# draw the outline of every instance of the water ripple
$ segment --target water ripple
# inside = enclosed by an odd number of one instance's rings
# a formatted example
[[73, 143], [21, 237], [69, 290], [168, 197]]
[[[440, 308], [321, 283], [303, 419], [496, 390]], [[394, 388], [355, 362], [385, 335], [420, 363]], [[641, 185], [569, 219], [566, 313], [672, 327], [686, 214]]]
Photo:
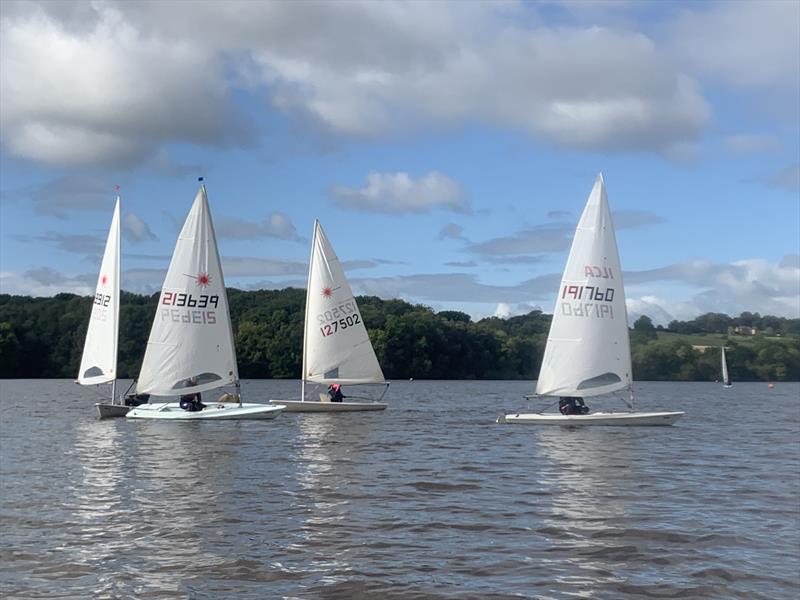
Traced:
[[[676, 408], [689, 413], [676, 427], [574, 430], [501, 426], [492, 423], [498, 413], [524, 407], [519, 398], [531, 388], [526, 382], [400, 382], [393, 385], [387, 412], [343, 415], [283, 415], [274, 422], [156, 423], [94, 419], [92, 395], [64, 381], [0, 382], [1, 503], [0, 596], [11, 598], [191, 599], [334, 598], [398, 599], [637, 598], [796, 599], [800, 577], [800, 385], [782, 383], [768, 393], [762, 384], [740, 384], [729, 390], [710, 384], [643, 384], [638, 392], [643, 409]], [[296, 392], [297, 382], [252, 381], [244, 389], [255, 397], [288, 397]], [[770, 411], [752, 410], [769, 399]]]

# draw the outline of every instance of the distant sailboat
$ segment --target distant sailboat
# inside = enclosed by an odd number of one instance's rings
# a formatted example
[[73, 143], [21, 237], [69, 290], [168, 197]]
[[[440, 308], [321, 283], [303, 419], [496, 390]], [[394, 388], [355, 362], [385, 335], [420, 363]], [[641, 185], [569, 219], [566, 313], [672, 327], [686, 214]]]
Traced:
[[99, 273], [89, 324], [87, 329], [82, 358], [76, 382], [84, 386], [112, 383], [110, 402], [95, 403], [100, 418], [125, 416], [129, 408], [116, 399], [120, 282], [120, 199], [118, 195]]
[[272, 400], [285, 406], [288, 412], [338, 412], [384, 410], [387, 405], [378, 401], [348, 399], [340, 402], [333, 402], [324, 394], [319, 394], [319, 400], [306, 400], [306, 383], [329, 385], [383, 384], [388, 387], [371, 343], [357, 304], [338, 258], [318, 221], [315, 221], [309, 267], [304, 328], [304, 345], [300, 400]]
[[723, 346], [721, 349], [721, 364], [723, 383], [724, 387], [728, 388], [732, 387], [729, 376], [728, 368], [727, 364], [725, 347]]
[[147, 346], [137, 386], [137, 393], [155, 396], [174, 396], [196, 394], [229, 385], [236, 386], [235, 404], [206, 401], [206, 408], [194, 412], [185, 410], [176, 402], [142, 405], [127, 412], [127, 418], [191, 420], [272, 419], [283, 410], [283, 406], [251, 403], [243, 404], [239, 395], [239, 378], [225, 284], [205, 187], [201, 185], [179, 236], [163, 286]]
[[631, 412], [599, 412], [588, 414], [550, 414], [538, 413], [501, 415], [497, 423], [521, 423], [577, 426], [590, 425], [672, 425], [684, 412], [634, 412], [630, 347], [622, 273], [616, 241], [602, 175], [597, 178], [576, 230], [557, 299], [536, 389], [537, 395], [560, 397], [563, 403], [582, 402], [582, 398], [629, 389]]

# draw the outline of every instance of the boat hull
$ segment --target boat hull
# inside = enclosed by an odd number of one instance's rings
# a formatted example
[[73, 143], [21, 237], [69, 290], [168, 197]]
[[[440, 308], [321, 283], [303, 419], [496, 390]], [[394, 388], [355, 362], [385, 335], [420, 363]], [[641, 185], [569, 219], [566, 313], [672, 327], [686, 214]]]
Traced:
[[99, 403], [95, 404], [100, 419], [101, 418], [112, 418], [125, 417], [131, 407], [119, 404]]
[[376, 411], [386, 409], [387, 404], [378, 402], [332, 402], [288, 400], [270, 400], [271, 403], [285, 406], [286, 412], [324, 412], [328, 413], [337, 412]]
[[513, 424], [554, 425], [571, 427], [588, 426], [670, 426], [686, 413], [682, 412], [635, 412], [605, 413], [599, 412], [594, 414], [580, 415], [543, 414], [538, 413], [501, 415], [497, 420], [498, 423]]
[[177, 420], [189, 421], [198, 420], [259, 420], [273, 419], [285, 409], [284, 405], [251, 403], [235, 404], [210, 404], [200, 411], [192, 412], [181, 409], [178, 402], [144, 405], [131, 409], [125, 417], [132, 419]]

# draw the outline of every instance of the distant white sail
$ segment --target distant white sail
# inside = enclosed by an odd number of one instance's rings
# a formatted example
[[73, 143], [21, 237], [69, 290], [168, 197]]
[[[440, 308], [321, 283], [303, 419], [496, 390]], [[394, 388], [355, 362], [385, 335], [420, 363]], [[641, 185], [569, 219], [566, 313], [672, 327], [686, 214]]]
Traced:
[[725, 348], [724, 345], [721, 350], [721, 354], [722, 376], [724, 385], [729, 386], [730, 382], [727, 364]]
[[631, 361], [624, 288], [619, 256], [602, 174], [597, 178], [577, 228], [558, 294], [536, 390], [541, 395], [573, 396], [586, 397], [607, 393], [628, 387], [631, 383]]
[[117, 374], [117, 362], [120, 288], [120, 200], [118, 196], [116, 203], [102, 261], [88, 327], [77, 382], [83, 385], [92, 385], [105, 383], [116, 380]]
[[355, 299], [339, 261], [319, 222], [315, 221], [307, 292], [304, 343], [304, 380], [320, 383], [334, 383], [347, 384], [383, 382], [384, 378]]
[[138, 393], [160, 396], [173, 396], [195, 391], [199, 392], [234, 383], [239, 379], [225, 285], [205, 188], [201, 185], [178, 239], [162, 290], [147, 346], [137, 386]]

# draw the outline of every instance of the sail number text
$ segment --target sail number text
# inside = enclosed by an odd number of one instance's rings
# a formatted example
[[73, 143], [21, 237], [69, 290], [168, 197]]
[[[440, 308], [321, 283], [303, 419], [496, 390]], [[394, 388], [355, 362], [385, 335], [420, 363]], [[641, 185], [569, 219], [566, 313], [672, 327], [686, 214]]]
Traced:
[[161, 315], [162, 321], [166, 321], [199, 324], [208, 324], [212, 325], [217, 323], [215, 310], [182, 310], [179, 308], [193, 308], [199, 309], [218, 308], [219, 296], [202, 294], [196, 295], [189, 293], [163, 292], [161, 306], [173, 306], [178, 308], [161, 308]]
[[564, 285], [561, 296], [562, 299], [582, 300], [603, 302], [612, 302], [614, 297], [615, 288], [607, 288], [603, 289], [599, 287], [593, 286]]
[[337, 321], [332, 321], [331, 323], [323, 324], [320, 328], [323, 338], [332, 335], [341, 329], [342, 330], [361, 322], [359, 314], [358, 313], [341, 318]]
[[324, 338], [332, 335], [338, 331], [346, 329], [356, 324], [361, 323], [361, 318], [354, 300], [349, 300], [317, 315], [316, 316], [321, 334]]
[[607, 318], [614, 319], [613, 307], [612, 303], [614, 298], [615, 288], [602, 288], [594, 286], [564, 285], [561, 294], [561, 312], [563, 316], [586, 317]]
[[110, 311], [104, 310], [104, 309], [109, 307], [111, 295], [96, 293], [93, 301], [92, 318], [98, 321], [103, 322], [107, 321], [111, 316]]
[[104, 307], [108, 307], [112, 296], [106, 294], [96, 293], [94, 299], [93, 304]]
[[204, 308], [212, 306], [218, 309], [219, 296], [202, 294], [196, 296], [190, 293], [184, 293], [168, 292], [164, 291], [162, 299], [161, 305], [170, 305], [179, 307]]

